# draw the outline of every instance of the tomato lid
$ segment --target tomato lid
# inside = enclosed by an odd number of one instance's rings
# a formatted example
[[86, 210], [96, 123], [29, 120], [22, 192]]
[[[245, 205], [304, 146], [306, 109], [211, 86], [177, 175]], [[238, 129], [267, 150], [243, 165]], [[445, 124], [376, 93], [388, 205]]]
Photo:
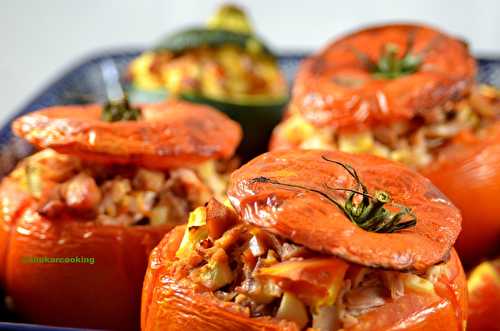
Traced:
[[33, 112], [17, 119], [12, 126], [15, 133], [40, 148], [51, 148], [59, 152], [74, 155], [84, 159], [105, 163], [134, 164], [154, 168], [165, 168], [183, 166], [194, 164], [210, 159], [231, 157], [243, 136], [240, 126], [223, 114], [210, 107], [176, 100], [170, 100], [162, 103], [139, 106], [141, 116], [136, 120], [108, 122], [101, 119], [103, 109], [102, 105], [77, 105], [52, 107]]
[[465, 43], [442, 32], [423, 25], [395, 24], [376, 26], [361, 30], [345, 36], [329, 45], [323, 50], [304, 61], [300, 68], [296, 78], [290, 110], [299, 112], [305, 119], [318, 126], [325, 125], [348, 129], [355, 129], [394, 122], [411, 118], [416, 114], [444, 104], [448, 101], [461, 99], [473, 84], [476, 72], [476, 64]]
[[[341, 152], [312, 150], [306, 151], [271, 151], [254, 159], [232, 174], [228, 191], [229, 199], [244, 221], [260, 227], [316, 251], [337, 256], [354, 263], [368, 266], [400, 270], [410, 270], [423, 271], [435, 264], [447, 260], [451, 249], [461, 229], [461, 214], [442, 193], [426, 178], [401, 164], [369, 155], [353, 155]], [[409, 212], [400, 218], [401, 223], [388, 231], [375, 232], [375, 226], [360, 225], [359, 217], [354, 222], [340, 206], [344, 206], [352, 190], [358, 190], [356, 180], [347, 169], [354, 170], [370, 196], [384, 196], [387, 203], [384, 208], [393, 215], [404, 209]], [[352, 202], [359, 207], [360, 194]], [[411, 221], [417, 221], [404, 227], [400, 224]]]

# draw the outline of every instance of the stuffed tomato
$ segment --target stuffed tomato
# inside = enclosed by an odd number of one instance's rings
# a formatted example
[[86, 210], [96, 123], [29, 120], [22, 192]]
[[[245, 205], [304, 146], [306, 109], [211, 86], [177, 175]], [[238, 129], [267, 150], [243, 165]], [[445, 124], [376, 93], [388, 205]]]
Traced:
[[170, 101], [159, 104], [133, 108], [126, 103], [120, 104], [51, 107], [29, 114], [16, 120], [13, 125], [14, 132], [36, 146], [39, 151], [23, 160], [0, 184], [1, 205], [0, 226], [0, 279], [16, 313], [27, 321], [43, 324], [102, 329], [135, 330], [139, 328], [140, 292], [149, 254], [171, 227], [186, 222], [189, 211], [205, 203], [210, 197], [224, 194], [233, 153], [241, 138], [241, 129], [236, 123], [211, 108], [178, 101]]
[[288, 151], [267, 153], [255, 159], [232, 174], [228, 190], [229, 202], [222, 204], [214, 200], [192, 212], [188, 224], [174, 228], [152, 252], [143, 288], [141, 325], [143, 330], [321, 330], [464, 330], [467, 311], [467, 298], [465, 276], [460, 262], [452, 246], [460, 230], [460, 213], [427, 179], [399, 164], [372, 156], [322, 151]]
[[[369, 153], [402, 162], [424, 173], [460, 208], [464, 217], [463, 230], [457, 244], [458, 253], [468, 265], [482, 256], [495, 253], [495, 243], [500, 237], [500, 222], [498, 206], [494, 201], [499, 192], [500, 168], [497, 151], [500, 144], [500, 126], [496, 124], [500, 116], [500, 93], [497, 88], [475, 83], [476, 64], [465, 43], [442, 32], [425, 26], [411, 25], [385, 25], [359, 31], [337, 40], [318, 53], [304, 61], [299, 70], [286, 117], [273, 133], [270, 149], [297, 148], [315, 148], [334, 149], [354, 153]], [[471, 191], [468, 183], [472, 183], [473, 196], [480, 196], [483, 202], [464, 198]]]
[[500, 323], [498, 323], [498, 315], [500, 312], [500, 258], [495, 259], [497, 260], [485, 261], [472, 270], [468, 278], [469, 308], [470, 306], [467, 327], [467, 331], [481, 331], [485, 330], [492, 331], [496, 331], [500, 330]]

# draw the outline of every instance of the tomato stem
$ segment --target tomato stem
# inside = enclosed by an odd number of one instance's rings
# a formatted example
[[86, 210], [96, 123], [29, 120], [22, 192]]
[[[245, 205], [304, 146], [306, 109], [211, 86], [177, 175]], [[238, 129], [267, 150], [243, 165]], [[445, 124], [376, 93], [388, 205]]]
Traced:
[[368, 55], [353, 47], [350, 48], [355, 54], [358, 59], [365, 67], [368, 71], [372, 73], [375, 78], [384, 79], [394, 79], [417, 72], [420, 68], [423, 62], [424, 57], [430, 48], [434, 46], [434, 41], [429, 44], [429, 47], [420, 53], [413, 53], [412, 50], [414, 45], [415, 35], [415, 31], [409, 31], [405, 52], [399, 57], [399, 48], [396, 44], [390, 43], [384, 44], [381, 50], [379, 58], [376, 62], [369, 57]]
[[[266, 183], [299, 189], [315, 193], [320, 195], [339, 208], [347, 217], [352, 222], [366, 231], [381, 233], [391, 233], [415, 226], [417, 221], [415, 215], [409, 207], [393, 203], [389, 194], [384, 191], [378, 191], [371, 195], [368, 191], [367, 187], [363, 184], [354, 168], [347, 164], [322, 156], [322, 159], [328, 162], [334, 163], [344, 168], [349, 175], [354, 179], [356, 183], [354, 188], [333, 188], [325, 184], [326, 191], [295, 184], [283, 183], [263, 176], [254, 178], [250, 182], [257, 183]], [[328, 191], [341, 191], [348, 192], [347, 197], [344, 202], [339, 201], [332, 197]], [[384, 207], [388, 204], [394, 205], [400, 208], [397, 212], [393, 212]], [[355, 196], [361, 196], [358, 202]]]
[[132, 107], [129, 102], [127, 95], [124, 95], [123, 99], [117, 100], [111, 100], [106, 103], [103, 108], [101, 115], [102, 120], [107, 122], [126, 121], [135, 121], [139, 119], [140, 115], [140, 109]]

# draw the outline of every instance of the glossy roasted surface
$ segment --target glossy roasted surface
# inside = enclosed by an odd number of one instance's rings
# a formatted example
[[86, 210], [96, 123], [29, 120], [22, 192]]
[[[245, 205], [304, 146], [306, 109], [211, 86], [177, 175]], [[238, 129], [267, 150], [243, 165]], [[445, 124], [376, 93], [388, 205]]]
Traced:
[[488, 127], [480, 136], [465, 132], [455, 138], [452, 144], [441, 152], [437, 161], [421, 172], [430, 179], [461, 211], [463, 218], [463, 229], [457, 241], [456, 247], [464, 264], [468, 269], [480, 260], [486, 257], [492, 257], [500, 253], [500, 206], [499, 202], [500, 190], [500, 121]]
[[[101, 105], [54, 107], [26, 115], [15, 122], [13, 126], [16, 132], [40, 148], [49, 147], [72, 156], [59, 154], [47, 149], [23, 160], [12, 174], [3, 179], [0, 185], [0, 284], [11, 299], [15, 310], [23, 320], [41, 324], [115, 330], [138, 330], [140, 295], [149, 253], [172, 227], [172, 224], [126, 226], [115, 222], [104, 224], [95, 221], [97, 204], [104, 197], [97, 184], [107, 172], [114, 179], [134, 181], [126, 173], [142, 166], [148, 168], [175, 168], [156, 173], [161, 176], [145, 181], [155, 185], [162, 185], [165, 177], [209, 159], [230, 158], [241, 137], [241, 130], [237, 124], [209, 107], [194, 105], [179, 101], [168, 101], [160, 104], [141, 107], [141, 117], [138, 121], [106, 122], [101, 120]], [[83, 258], [92, 259], [93, 263], [25, 263], [25, 257], [42, 257]], [[120, 216], [115, 210], [136, 206], [133, 200], [128, 199], [122, 207], [108, 209], [112, 214], [109, 220], [118, 221]], [[115, 187], [107, 197], [118, 203], [118, 191], [130, 192], [130, 183], [124, 191]], [[51, 206], [61, 205], [62, 197], [66, 207], [52, 209], [48, 214], [43, 206], [47, 200]], [[76, 163], [93, 164], [80, 173], [70, 165]], [[93, 209], [89, 215], [83, 210], [69, 210], [70, 205]], [[178, 208], [189, 199], [180, 199], [175, 202]], [[147, 178], [135, 177], [137, 184]], [[190, 193], [200, 193], [198, 186]], [[163, 218], [172, 218], [168, 211]], [[61, 157], [69, 162], [57, 162]], [[91, 167], [96, 167], [97, 172], [93, 173]]]
[[498, 315], [500, 312], [500, 257], [495, 260], [489, 261], [484, 261], [471, 272], [468, 279], [469, 303], [469, 314], [467, 328], [468, 331], [496, 331], [500, 330], [500, 323], [498, 323]]
[[[452, 246], [461, 230], [461, 217], [459, 212], [444, 195], [433, 186], [429, 180], [400, 164], [369, 155], [352, 155], [340, 152], [311, 150], [309, 151], [283, 151], [271, 152], [260, 156], [251, 161], [232, 174], [228, 190], [228, 196], [236, 210], [245, 221], [263, 228], [314, 250], [338, 256], [352, 262], [368, 266], [404, 270], [413, 270], [422, 271], [435, 264], [447, 260]], [[317, 193], [265, 183], [255, 183], [254, 178], [263, 176], [285, 183], [300, 185], [324, 191], [326, 186], [332, 187], [349, 188], [353, 187], [353, 181], [340, 166], [323, 160], [323, 156], [352, 166], [358, 173], [360, 178], [372, 193], [381, 189], [389, 194], [395, 204], [404, 205], [412, 209], [417, 219], [417, 226], [394, 233], [376, 233], [363, 230], [347, 218], [342, 210]], [[341, 199], [345, 193], [330, 192], [331, 196]]]
[[[291, 110], [300, 112], [308, 120], [318, 126], [327, 125], [349, 129], [356, 129], [383, 123], [389, 123], [413, 117], [416, 113], [428, 110], [441, 105], [450, 100], [456, 100], [462, 97], [474, 81], [476, 70], [476, 64], [463, 41], [450, 37], [442, 32], [426, 26], [400, 24], [376, 26], [355, 32], [331, 44], [320, 52], [305, 60], [299, 69], [292, 95]], [[380, 56], [380, 51], [389, 43], [398, 47], [398, 56], [402, 56], [406, 49], [411, 33], [414, 37], [412, 53], [422, 54], [423, 62], [416, 72], [393, 79], [383, 79], [374, 76], [359, 59], [357, 51], [365, 54], [376, 63]]]
[[[142, 302], [141, 321], [141, 330], [184, 330], [201, 331], [209, 329], [230, 331], [243, 330], [255, 330], [296, 331], [300, 330], [295, 323], [266, 316], [250, 318], [242, 307], [234, 303], [222, 302], [211, 292], [203, 287], [190, 285], [175, 279], [171, 266], [185, 230], [184, 225], [173, 229], [152, 252], [144, 283]], [[443, 265], [448, 271], [438, 278], [435, 285], [436, 293], [430, 294], [425, 292], [409, 290], [407, 294], [395, 300], [391, 300], [360, 317], [358, 323], [343, 329], [350, 331], [378, 331], [387, 330], [428, 331], [448, 331], [463, 330], [467, 313], [465, 277], [456, 252], [451, 249], [449, 261]]]
[[13, 124], [13, 130], [33, 144], [42, 148], [52, 148], [59, 152], [75, 155], [83, 159], [104, 163], [134, 164], [152, 168], [169, 168], [199, 163], [208, 159], [227, 158], [232, 156], [241, 139], [241, 129], [239, 125], [220, 113], [207, 106], [196, 105], [180, 101], [172, 100], [157, 104], [141, 106], [142, 115], [139, 121], [105, 122], [100, 119], [102, 107], [98, 105], [76, 106], [56, 106], [28, 114], [16, 120]]
[[[9, 178], [5, 178], [0, 185], [1, 204], [0, 225], [0, 285], [4, 288], [14, 305], [17, 314], [24, 320], [40, 324], [104, 329], [136, 330], [139, 324], [138, 317], [142, 281], [149, 253], [172, 226], [136, 226], [132, 227], [112, 226], [102, 226], [74, 216], [63, 215], [55, 219], [48, 219], [37, 212], [37, 202], [16, 183]], [[28, 257], [68, 257], [93, 258], [96, 263], [78, 264], [25, 263], [24, 259]]]

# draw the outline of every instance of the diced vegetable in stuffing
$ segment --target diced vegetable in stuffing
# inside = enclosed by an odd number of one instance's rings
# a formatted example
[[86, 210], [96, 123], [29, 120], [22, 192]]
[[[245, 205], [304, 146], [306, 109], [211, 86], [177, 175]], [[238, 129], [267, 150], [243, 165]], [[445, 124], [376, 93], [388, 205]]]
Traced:
[[408, 274], [403, 276], [405, 287], [414, 291], [427, 293], [430, 294], [435, 294], [434, 286], [433, 283], [426, 279], [413, 274]]
[[316, 128], [291, 107], [291, 115], [279, 127], [277, 134], [290, 143], [306, 149], [334, 149], [352, 153], [368, 153], [398, 161], [417, 168], [425, 167], [434, 160], [439, 149], [446, 146], [453, 139], [462, 132], [474, 132], [481, 134], [482, 129], [500, 118], [500, 90], [494, 87], [481, 85], [472, 89], [471, 93], [468, 98], [454, 103], [450, 102], [440, 107], [423, 112], [408, 122], [398, 122], [390, 125], [376, 126], [370, 129], [357, 132], [345, 132], [326, 127]]
[[206, 206], [197, 208], [191, 215], [182, 240], [176, 254], [177, 259], [168, 263], [179, 281], [187, 279], [192, 286], [200, 286], [220, 300], [237, 305], [251, 317], [268, 316], [293, 322], [302, 330], [313, 328], [320, 331], [332, 331], [355, 325], [359, 317], [405, 295], [408, 290], [435, 296], [434, 283], [441, 277], [447, 277], [446, 268], [442, 265], [433, 267], [426, 276], [400, 272], [379, 270], [349, 263], [335, 257], [322, 255], [263, 230], [241, 222], [234, 213], [233, 209], [215, 200], [211, 200]]
[[198, 207], [190, 214], [188, 222], [184, 236], [178, 249], [176, 255], [179, 258], [184, 258], [188, 257], [191, 252], [193, 252], [197, 243], [207, 238], [208, 236], [208, 231], [206, 225], [206, 208], [202, 207]]
[[272, 100], [284, 98], [287, 92], [286, 83], [274, 59], [264, 54], [254, 54], [248, 53], [244, 50], [232, 45], [226, 45], [216, 48], [203, 48], [191, 50], [187, 53], [177, 56], [165, 51], [157, 53], [146, 52], [132, 62], [130, 69], [131, 74], [137, 87], [148, 90], [166, 88], [172, 95], [187, 94], [197, 94], [217, 100], [231, 100], [239, 102], [244, 102], [248, 100]]
[[222, 161], [207, 161], [198, 168], [179, 168], [168, 171], [160, 171], [142, 168], [113, 165], [106, 166], [94, 164], [89, 164], [71, 156], [60, 154], [50, 149], [46, 149], [23, 160], [10, 176], [15, 180], [39, 202], [38, 211], [46, 217], [60, 217], [62, 213], [69, 213], [84, 221], [94, 221], [99, 224], [127, 226], [140, 225], [176, 225], [186, 222], [190, 211], [205, 204], [213, 195], [222, 196], [226, 188], [228, 173], [217, 170], [227, 171]]
[[287, 320], [295, 322], [300, 329], [304, 328], [308, 323], [309, 319], [306, 307], [302, 301], [298, 299], [295, 295], [289, 292], [285, 292], [281, 300], [276, 316], [278, 318]]
[[190, 277], [194, 280], [197, 279], [199, 283], [212, 290], [216, 290], [225, 286], [229, 284], [233, 281], [234, 277], [233, 273], [229, 266], [229, 262], [228, 258], [223, 249], [219, 249], [212, 257], [212, 259], [205, 265], [199, 269], [195, 270]]

